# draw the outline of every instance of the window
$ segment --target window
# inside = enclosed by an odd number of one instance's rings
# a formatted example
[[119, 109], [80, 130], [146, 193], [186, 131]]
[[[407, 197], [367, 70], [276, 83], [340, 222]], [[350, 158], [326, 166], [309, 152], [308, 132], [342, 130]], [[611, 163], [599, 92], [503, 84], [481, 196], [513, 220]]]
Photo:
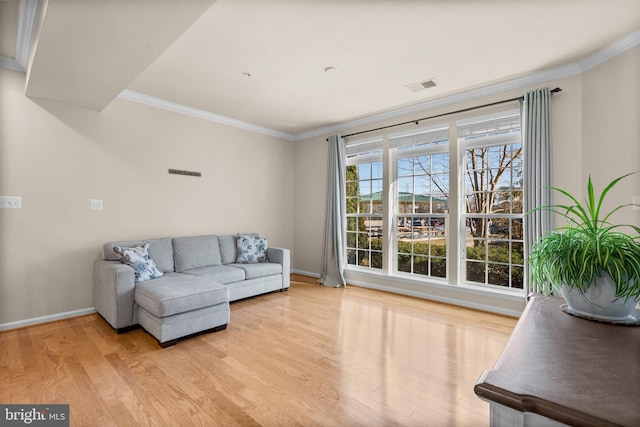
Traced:
[[449, 164], [448, 125], [390, 137], [389, 144], [394, 153], [395, 167], [394, 249], [395, 268], [397, 272], [442, 278], [447, 277], [447, 240], [449, 181]]
[[382, 246], [383, 236], [383, 183], [382, 140], [375, 140], [371, 141], [359, 141], [355, 143], [347, 144], [346, 151], [347, 158], [346, 175], [346, 218], [347, 222], [346, 233], [346, 246], [347, 264], [355, 266], [373, 269], [381, 269], [383, 258]]
[[[456, 120], [399, 133], [386, 134], [367, 140], [347, 141], [346, 236], [347, 265], [353, 268], [365, 268], [375, 273], [410, 277], [420, 280], [435, 280], [453, 285], [466, 284], [490, 289], [510, 289], [521, 292], [524, 288], [523, 199], [523, 147], [521, 135], [519, 109], [485, 116]], [[449, 139], [455, 135], [457, 139], [453, 145]]]
[[523, 150], [521, 138], [519, 113], [515, 112], [511, 115], [471, 122], [458, 123], [458, 144], [463, 149], [464, 161], [464, 207], [461, 217], [465, 227], [463, 239], [463, 277], [465, 281], [482, 284], [522, 289], [524, 284], [523, 202]]

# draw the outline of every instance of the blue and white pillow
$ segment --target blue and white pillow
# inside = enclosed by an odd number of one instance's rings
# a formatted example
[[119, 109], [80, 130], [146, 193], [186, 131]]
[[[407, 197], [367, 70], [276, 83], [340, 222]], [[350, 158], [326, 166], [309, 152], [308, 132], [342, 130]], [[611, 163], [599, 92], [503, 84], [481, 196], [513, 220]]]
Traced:
[[236, 263], [241, 263], [245, 264], [254, 263], [263, 263], [267, 262], [267, 255], [268, 243], [267, 239], [254, 235], [237, 234], [237, 256]]
[[157, 278], [163, 276], [163, 272], [158, 269], [155, 263], [150, 257], [148, 253], [149, 243], [146, 242], [141, 245], [131, 248], [114, 246], [113, 248], [114, 252], [121, 263], [129, 265], [133, 268], [135, 277], [135, 282], [140, 282]]

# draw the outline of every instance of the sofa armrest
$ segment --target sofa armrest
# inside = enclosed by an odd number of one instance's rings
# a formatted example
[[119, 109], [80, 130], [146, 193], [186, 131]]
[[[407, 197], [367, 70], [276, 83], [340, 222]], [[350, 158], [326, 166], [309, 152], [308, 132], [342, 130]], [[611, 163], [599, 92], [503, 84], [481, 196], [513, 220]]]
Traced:
[[133, 325], [137, 323], [134, 314], [134, 291], [135, 285], [133, 268], [117, 261], [96, 260], [94, 263], [94, 305], [97, 312], [115, 329], [122, 329]]
[[290, 284], [290, 251], [289, 249], [274, 247], [267, 247], [267, 257], [269, 262], [281, 264], [282, 265], [283, 283], [282, 288], [289, 288]]

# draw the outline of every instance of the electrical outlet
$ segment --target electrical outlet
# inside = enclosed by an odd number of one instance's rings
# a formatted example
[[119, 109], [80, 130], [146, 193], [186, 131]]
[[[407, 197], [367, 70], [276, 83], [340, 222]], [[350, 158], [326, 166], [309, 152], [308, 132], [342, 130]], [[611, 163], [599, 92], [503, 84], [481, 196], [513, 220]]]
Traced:
[[100, 199], [90, 199], [90, 209], [93, 210], [103, 210], [103, 201]]
[[0, 196], [0, 209], [21, 209], [22, 207], [22, 198], [20, 197], [6, 196]]

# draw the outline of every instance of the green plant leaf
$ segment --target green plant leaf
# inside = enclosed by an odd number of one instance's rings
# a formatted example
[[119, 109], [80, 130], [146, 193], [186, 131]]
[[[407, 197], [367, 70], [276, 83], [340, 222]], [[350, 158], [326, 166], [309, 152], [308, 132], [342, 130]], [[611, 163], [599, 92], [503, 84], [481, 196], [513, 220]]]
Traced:
[[[596, 278], [606, 273], [616, 282], [616, 297], [640, 299], [640, 226], [609, 223], [611, 215], [630, 204], [619, 205], [601, 217], [606, 195], [623, 179], [638, 172], [634, 172], [617, 178], [608, 183], [598, 196], [590, 175], [587, 184], [587, 196], [582, 204], [577, 197], [562, 189], [555, 187], [550, 187], [555, 191], [567, 197], [571, 204], [559, 204], [538, 207], [529, 211], [548, 210], [567, 219], [567, 223], [535, 243], [529, 256], [530, 272], [531, 278], [537, 282], [546, 294], [563, 285], [577, 288], [581, 292], [594, 283]], [[623, 233], [623, 229], [631, 230], [632, 234]]]

